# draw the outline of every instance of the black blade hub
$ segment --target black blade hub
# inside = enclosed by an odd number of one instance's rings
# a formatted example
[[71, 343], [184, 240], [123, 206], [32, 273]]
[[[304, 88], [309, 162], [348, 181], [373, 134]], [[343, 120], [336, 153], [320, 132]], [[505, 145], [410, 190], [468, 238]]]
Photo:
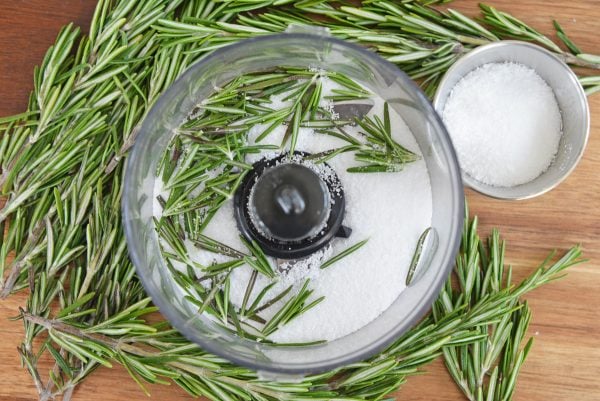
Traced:
[[239, 230], [247, 240], [256, 242], [267, 255], [283, 259], [296, 259], [305, 257], [322, 248], [336, 236], [348, 237], [352, 230], [342, 226], [345, 208], [345, 200], [342, 186], [334, 170], [327, 163], [315, 164], [308, 159], [310, 154], [296, 151], [292, 157], [285, 153], [272, 159], [264, 158], [253, 164], [253, 168], [245, 177], [234, 196], [234, 212]]

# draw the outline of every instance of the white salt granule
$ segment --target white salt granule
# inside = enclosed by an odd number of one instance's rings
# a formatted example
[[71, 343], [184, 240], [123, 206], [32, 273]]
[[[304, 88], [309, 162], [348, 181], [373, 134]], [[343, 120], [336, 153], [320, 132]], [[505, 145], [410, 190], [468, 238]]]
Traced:
[[546, 82], [531, 68], [515, 63], [490, 63], [475, 69], [460, 80], [453, 89], [447, 101], [443, 114], [443, 119], [450, 133], [462, 169], [473, 178], [486, 184], [503, 187], [510, 187], [528, 182], [537, 177], [547, 169], [556, 155], [562, 132], [562, 120], [560, 110], [553, 92]]

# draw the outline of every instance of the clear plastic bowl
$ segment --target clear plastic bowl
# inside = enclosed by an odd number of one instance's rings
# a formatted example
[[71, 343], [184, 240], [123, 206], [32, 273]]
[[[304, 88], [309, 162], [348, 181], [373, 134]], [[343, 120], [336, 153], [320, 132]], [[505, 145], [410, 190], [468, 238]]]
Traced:
[[[445, 128], [426, 96], [409, 77], [392, 64], [371, 52], [352, 44], [325, 36], [301, 33], [286, 33], [251, 39], [220, 49], [193, 65], [160, 97], [145, 119], [128, 160], [122, 201], [123, 219], [130, 256], [145, 288], [164, 316], [186, 337], [206, 350], [239, 364], [280, 377], [320, 372], [365, 359], [381, 350], [413, 326], [427, 312], [449, 274], [459, 245], [464, 213], [464, 198], [462, 182], [456, 156]], [[432, 226], [437, 234], [437, 247], [432, 246], [409, 287], [405, 289], [390, 307], [368, 325], [344, 337], [320, 345], [296, 347], [279, 347], [247, 340], [226, 332], [204, 316], [197, 314], [197, 307], [185, 300], [162, 259], [152, 217], [152, 202], [157, 162], [167, 146], [173, 131], [197, 104], [212, 94], [215, 89], [241, 74], [284, 65], [305, 68], [314, 67], [342, 73], [363, 84], [387, 101], [403, 118], [415, 136], [429, 171], [433, 200]]]

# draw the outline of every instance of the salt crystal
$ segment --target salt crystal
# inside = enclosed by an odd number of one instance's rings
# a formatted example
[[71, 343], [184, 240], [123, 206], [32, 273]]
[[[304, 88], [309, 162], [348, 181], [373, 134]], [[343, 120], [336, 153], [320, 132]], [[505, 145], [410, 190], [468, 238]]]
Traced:
[[308, 278], [312, 281], [317, 280], [321, 272], [320, 265], [332, 256], [332, 246], [326, 246], [305, 258], [289, 261], [285, 261], [279, 264], [278, 268], [282, 274], [281, 283], [284, 287], [302, 283]]
[[443, 119], [449, 131], [463, 171], [478, 181], [495, 186], [508, 187], [526, 183], [536, 178], [548, 168], [556, 155], [562, 133], [562, 120], [560, 110], [553, 92], [546, 82], [532, 69], [523, 65], [512, 63], [488, 63], [474, 70], [461, 79], [452, 90], [443, 112]]

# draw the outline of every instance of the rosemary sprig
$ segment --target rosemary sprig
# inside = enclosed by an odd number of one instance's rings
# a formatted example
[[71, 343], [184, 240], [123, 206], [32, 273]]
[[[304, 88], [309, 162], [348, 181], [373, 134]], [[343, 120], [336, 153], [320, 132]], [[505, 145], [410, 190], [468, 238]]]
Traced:
[[[497, 321], [491, 324], [478, 326], [477, 331], [483, 336], [480, 340], [443, 349], [446, 366], [457, 385], [469, 400], [510, 400], [514, 391], [517, 375], [533, 343], [532, 338], [522, 347], [531, 316], [527, 303], [514, 298], [504, 304], [510, 310]], [[570, 250], [559, 262], [547, 267], [548, 259], [527, 279], [517, 286], [512, 283], [512, 268], [504, 266], [504, 258], [505, 244], [500, 239], [498, 231], [494, 230], [488, 240], [487, 247], [482, 244], [477, 233], [477, 217], [470, 222], [466, 220], [461, 250], [456, 263], [456, 276], [460, 290], [453, 290], [449, 280], [433, 309], [434, 320], [438, 321], [458, 311], [473, 310], [481, 300], [493, 298], [508, 292], [520, 294], [562, 276], [565, 269], [579, 262], [580, 248], [576, 247]]]
[[307, 302], [313, 291], [307, 287], [310, 281], [307, 279], [297, 294], [286, 302], [265, 325], [262, 330], [265, 335], [268, 335], [272, 333], [279, 327], [289, 322], [298, 316], [304, 313], [322, 301], [325, 297], [320, 297], [308, 303]]
[[356, 123], [363, 129], [367, 142], [366, 146], [361, 146], [355, 154], [355, 159], [366, 164], [360, 166], [347, 168], [347, 172], [360, 173], [385, 172], [396, 172], [401, 170], [405, 164], [418, 160], [418, 156], [401, 145], [392, 138], [392, 132], [389, 114], [389, 107], [387, 102], [384, 102], [383, 121], [377, 115], [373, 118], [365, 117], [361, 120], [356, 118]]

